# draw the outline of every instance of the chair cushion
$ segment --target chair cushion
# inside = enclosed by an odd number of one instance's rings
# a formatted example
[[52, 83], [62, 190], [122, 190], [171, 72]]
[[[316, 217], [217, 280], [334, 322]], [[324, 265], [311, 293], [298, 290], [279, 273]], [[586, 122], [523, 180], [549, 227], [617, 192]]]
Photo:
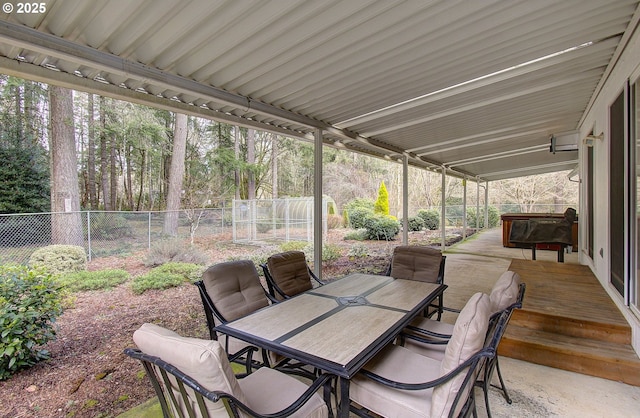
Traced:
[[[433, 388], [414, 391], [394, 389], [377, 383], [362, 375], [357, 374], [350, 382], [350, 399], [355, 402], [384, 417], [409, 418], [425, 418], [430, 416]], [[440, 361], [428, 358], [412, 352], [403, 347], [388, 344], [382, 351], [366, 364], [364, 368], [386, 378], [403, 383], [424, 383], [440, 377]]]
[[311, 277], [309, 273], [304, 252], [300, 251], [289, 251], [270, 256], [267, 261], [268, 270], [279, 288], [288, 296], [294, 296], [312, 288]]
[[[221, 391], [233, 395], [242, 402], [246, 403], [246, 398], [230, 366], [225, 352], [217, 341], [185, 337], [182, 337], [174, 332], [153, 324], [146, 323], [133, 333], [133, 339], [138, 348], [144, 353], [158, 357], [174, 366], [187, 375], [191, 377], [208, 390]], [[205, 399], [210, 416], [215, 417], [229, 417], [223, 402], [214, 403]], [[196, 409], [195, 397], [190, 400]], [[181, 396], [175, 387], [176, 398]]]
[[[490, 313], [490, 301], [488, 295], [481, 293], [476, 293], [469, 300], [461, 311], [456, 321], [452, 335], [446, 347], [445, 354], [441, 364], [440, 374], [443, 376], [453, 370], [477, 352], [483, 348], [487, 332]], [[462, 389], [461, 387], [466, 373], [461, 373], [446, 383], [434, 389], [431, 413], [433, 417], [448, 415], [457, 394], [461, 390], [465, 391], [453, 415], [457, 416], [476, 378], [471, 378], [471, 385]]]
[[260, 283], [258, 274], [254, 263], [250, 260], [240, 260], [216, 264], [208, 268], [203, 274], [202, 280], [209, 296], [215, 306], [227, 321], [231, 321], [249, 314], [270, 304]]
[[[238, 382], [246, 395], [247, 401], [247, 406], [260, 414], [268, 414], [280, 411], [290, 405], [308, 388], [305, 384], [293, 377], [270, 368], [262, 367]], [[300, 408], [292, 417], [298, 417], [321, 418], [328, 416], [328, 407], [319, 393], [315, 393], [311, 399]]]
[[494, 285], [489, 296], [490, 298], [492, 314], [501, 311], [502, 311], [516, 302], [519, 294], [520, 276], [516, 273], [512, 271], [505, 271], [498, 279]]
[[392, 258], [390, 275], [395, 278], [422, 281], [436, 283], [438, 279], [442, 257], [441, 251], [430, 247], [420, 246], [396, 246], [394, 250]]

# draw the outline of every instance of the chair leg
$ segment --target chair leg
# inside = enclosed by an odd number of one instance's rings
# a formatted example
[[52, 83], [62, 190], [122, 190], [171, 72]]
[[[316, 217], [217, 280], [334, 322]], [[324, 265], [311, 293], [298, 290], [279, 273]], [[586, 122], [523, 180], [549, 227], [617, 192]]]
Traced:
[[495, 361], [495, 365], [500, 383], [500, 387], [498, 388], [503, 391], [503, 395], [505, 399], [508, 404], [512, 404], [512, 400], [508, 394], [501, 372], [499, 364], [499, 358], [497, 355]]

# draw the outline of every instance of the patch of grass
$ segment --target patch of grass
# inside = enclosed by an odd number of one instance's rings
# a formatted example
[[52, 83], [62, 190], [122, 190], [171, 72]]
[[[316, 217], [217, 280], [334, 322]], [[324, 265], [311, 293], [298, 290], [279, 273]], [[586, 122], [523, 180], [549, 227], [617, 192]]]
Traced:
[[61, 275], [57, 280], [64, 288], [72, 292], [86, 291], [91, 290], [104, 290], [113, 288], [129, 279], [130, 275], [127, 271], [119, 269], [108, 269], [97, 271], [83, 271]]
[[141, 294], [147, 290], [152, 289], [165, 289], [179, 286], [186, 282], [194, 282], [200, 278], [205, 268], [196, 264], [176, 262], [170, 262], [155, 268], [143, 275], [134, 278], [131, 285], [134, 293]]
[[345, 234], [343, 239], [346, 240], [350, 240], [363, 241], [367, 240], [367, 233], [366, 229], [357, 229], [352, 231]]

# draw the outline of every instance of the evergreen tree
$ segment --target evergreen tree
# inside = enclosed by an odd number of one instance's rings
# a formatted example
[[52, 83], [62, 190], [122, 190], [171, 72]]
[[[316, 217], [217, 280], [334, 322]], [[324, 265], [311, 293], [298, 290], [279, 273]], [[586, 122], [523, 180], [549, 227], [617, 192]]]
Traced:
[[46, 159], [41, 155], [39, 147], [30, 149], [18, 146], [10, 147], [0, 146], [0, 161], [4, 161], [0, 166], [0, 213], [25, 213], [48, 212], [50, 208], [50, 199], [49, 176]]
[[389, 215], [389, 201], [388, 192], [385, 185], [384, 181], [382, 181], [379, 188], [378, 193], [378, 197], [374, 205], [374, 213], [386, 215]]

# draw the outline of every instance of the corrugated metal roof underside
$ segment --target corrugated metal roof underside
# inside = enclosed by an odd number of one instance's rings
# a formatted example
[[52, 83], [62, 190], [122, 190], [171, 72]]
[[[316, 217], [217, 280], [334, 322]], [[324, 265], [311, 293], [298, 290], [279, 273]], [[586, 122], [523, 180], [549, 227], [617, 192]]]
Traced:
[[444, 166], [461, 174], [491, 180], [574, 168], [578, 152], [549, 153], [549, 135], [576, 129], [620, 45], [638, 25], [637, 0], [493, 1], [427, 1], [301, 0], [247, 2], [243, 1], [104, 0], [96, 3], [79, 0], [49, 0], [45, 14], [0, 14], [0, 71], [21, 76], [259, 128], [309, 139], [316, 128], [324, 129], [325, 142], [380, 156], [395, 158], [408, 154], [410, 163], [419, 166]]

